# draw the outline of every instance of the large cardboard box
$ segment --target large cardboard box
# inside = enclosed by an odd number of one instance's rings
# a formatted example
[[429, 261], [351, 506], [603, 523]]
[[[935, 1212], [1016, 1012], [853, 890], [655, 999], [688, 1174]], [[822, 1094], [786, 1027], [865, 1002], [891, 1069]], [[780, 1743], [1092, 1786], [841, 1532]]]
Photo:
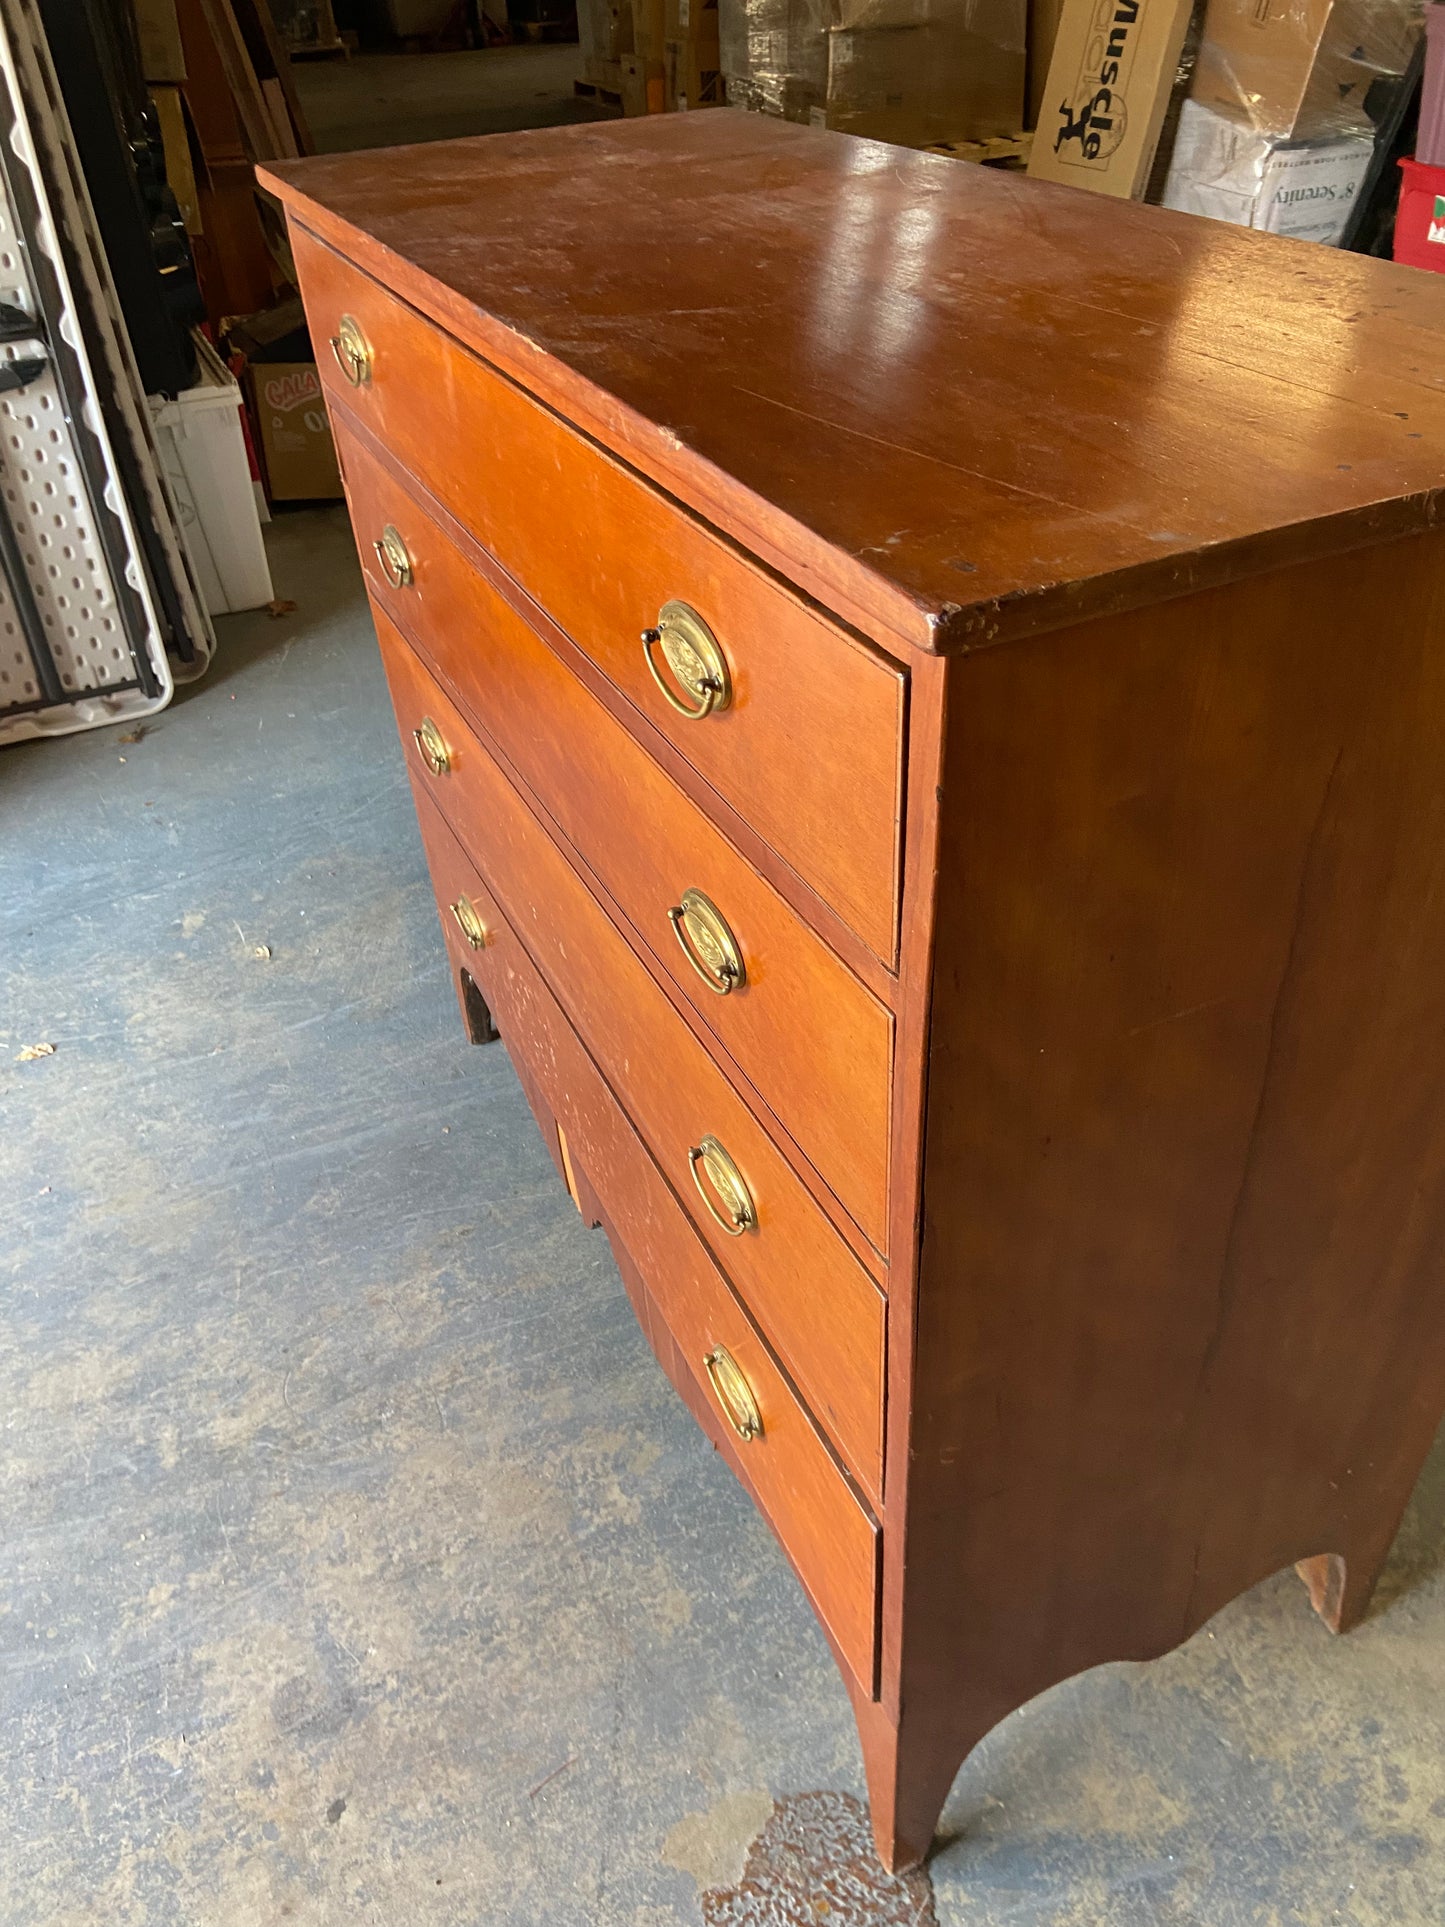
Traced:
[[1059, 25], [1028, 170], [1030, 176], [1084, 187], [1119, 198], [1138, 197], [1148, 180], [1189, 23], [1192, 0], [1066, 0]]
[[274, 501], [340, 498], [343, 490], [316, 366], [312, 362], [257, 363], [246, 370], [254, 418], [259, 430], [269, 498]]
[[991, 0], [921, 22], [832, 28], [828, 38], [828, 80], [824, 124], [858, 136], [912, 146], [1013, 134], [1021, 130], [1025, 108], [1025, 64], [1026, 5], [1010, 0]]
[[1423, 27], [1423, 0], [1209, 0], [1191, 95], [1194, 100], [1273, 137], [1309, 140], [1370, 130], [1365, 98], [1377, 78], [1403, 76]]
[[1185, 102], [1162, 200], [1164, 206], [1296, 238], [1334, 246], [1341, 238], [1373, 154], [1373, 140], [1365, 135], [1332, 136], [1306, 143], [1283, 142], [1192, 100]]

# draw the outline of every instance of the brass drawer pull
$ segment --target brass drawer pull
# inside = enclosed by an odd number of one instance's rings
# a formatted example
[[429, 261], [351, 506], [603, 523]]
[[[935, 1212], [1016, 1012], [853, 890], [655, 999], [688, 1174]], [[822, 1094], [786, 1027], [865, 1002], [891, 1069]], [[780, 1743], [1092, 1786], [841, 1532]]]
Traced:
[[469, 897], [464, 894], [450, 905], [451, 914], [463, 936], [473, 950], [484, 949], [489, 939], [488, 930], [478, 910]]
[[421, 757], [432, 774], [439, 777], [448, 774], [451, 768], [450, 752], [439, 728], [430, 717], [424, 717], [420, 725], [413, 733]]
[[681, 903], [670, 908], [667, 913], [680, 947], [698, 976], [716, 994], [725, 995], [746, 983], [745, 963], [736, 939], [722, 914], [705, 894], [692, 887], [683, 892]]
[[348, 314], [342, 314], [338, 326], [338, 333], [330, 338], [330, 346], [339, 367], [352, 387], [359, 387], [370, 378], [372, 364], [372, 351], [356, 319]]
[[740, 1438], [746, 1442], [763, 1435], [762, 1417], [753, 1391], [740, 1367], [725, 1347], [718, 1346], [705, 1355], [703, 1363], [713, 1390], [724, 1413]]
[[380, 538], [374, 541], [373, 547], [385, 577], [393, 588], [399, 590], [409, 586], [413, 580], [412, 562], [403, 537], [394, 525], [388, 524], [383, 528]]
[[698, 1146], [690, 1147], [688, 1155], [694, 1183], [710, 1215], [728, 1236], [740, 1236], [758, 1225], [756, 1206], [747, 1183], [735, 1162], [720, 1142], [711, 1135], [705, 1135]]
[[[728, 707], [732, 694], [731, 677], [723, 651], [704, 619], [686, 603], [671, 600], [661, 610], [656, 627], [643, 630], [641, 636], [648, 671], [669, 705], [687, 720], [699, 720]], [[657, 666], [654, 651], [659, 645], [674, 679], [693, 700], [689, 702], [676, 694]]]

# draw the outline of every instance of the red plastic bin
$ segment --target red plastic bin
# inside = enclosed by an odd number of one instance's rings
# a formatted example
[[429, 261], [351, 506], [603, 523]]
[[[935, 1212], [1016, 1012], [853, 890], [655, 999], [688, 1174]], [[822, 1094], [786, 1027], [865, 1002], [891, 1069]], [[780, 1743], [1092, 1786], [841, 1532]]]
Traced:
[[1394, 234], [1394, 258], [1397, 262], [1445, 273], [1445, 166], [1433, 166], [1408, 157], [1399, 162], [1403, 176]]

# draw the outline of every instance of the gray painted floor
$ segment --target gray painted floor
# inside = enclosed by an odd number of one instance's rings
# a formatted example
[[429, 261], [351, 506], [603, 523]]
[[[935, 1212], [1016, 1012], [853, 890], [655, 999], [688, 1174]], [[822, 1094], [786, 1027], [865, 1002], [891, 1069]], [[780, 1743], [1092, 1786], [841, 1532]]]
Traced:
[[[777, 1795], [863, 1788], [845, 1697], [819, 1633], [776, 1547], [649, 1358], [600, 1235], [584, 1231], [548, 1160], [502, 1049], [463, 1044], [383, 681], [340, 509], [289, 516], [272, 531], [277, 586], [296, 614], [227, 620], [217, 670], [129, 744], [114, 730], [0, 753], [0, 1219], [5, 1283], [0, 1331], [0, 1918], [7, 1927], [262, 1927], [359, 1922], [654, 1927], [703, 1919], [699, 1889], [729, 1885]], [[1265, 1584], [1162, 1664], [1107, 1669], [1058, 1689], [998, 1729], [959, 1777], [934, 1873], [939, 1921], [952, 1924], [1423, 1922], [1445, 1919], [1445, 1457], [1438, 1452], [1409, 1516], [1375, 1617], [1344, 1642], [1324, 1632], [1291, 1574]], [[708, 1919], [813, 1922], [811, 1906], [751, 1907]]]

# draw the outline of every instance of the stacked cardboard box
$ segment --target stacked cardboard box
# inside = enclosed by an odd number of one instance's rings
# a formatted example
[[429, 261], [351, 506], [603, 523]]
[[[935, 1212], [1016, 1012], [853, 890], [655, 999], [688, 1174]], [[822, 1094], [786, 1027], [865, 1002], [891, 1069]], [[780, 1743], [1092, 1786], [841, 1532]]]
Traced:
[[1424, 23], [1421, 0], [1209, 0], [1191, 95], [1181, 121], [1163, 197], [1164, 205], [1329, 243], [1339, 242], [1372, 157], [1375, 125], [1392, 90], [1400, 87]]
[[729, 102], [878, 139], [918, 146], [1018, 133], [1025, 114], [1025, 52], [1028, 0], [720, 0], [721, 58]]

